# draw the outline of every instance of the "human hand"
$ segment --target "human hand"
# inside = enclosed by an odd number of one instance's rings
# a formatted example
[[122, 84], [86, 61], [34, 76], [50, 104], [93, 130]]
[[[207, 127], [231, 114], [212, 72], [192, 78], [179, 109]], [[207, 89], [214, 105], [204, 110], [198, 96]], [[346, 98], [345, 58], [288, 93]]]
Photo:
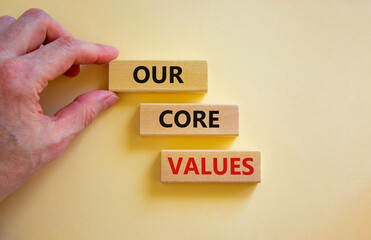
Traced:
[[71, 140], [81, 131], [102, 111], [115, 103], [118, 99], [116, 94], [109, 91], [99, 90], [86, 93], [78, 97], [71, 103], [59, 111], [52, 117], [45, 116], [39, 103], [39, 94], [47, 86], [48, 82], [63, 74], [73, 77], [79, 73], [79, 64], [103, 64], [117, 57], [118, 53], [117, 49], [113, 47], [85, 42], [74, 39], [62, 26], [40, 9], [30, 9], [17, 19], [6, 16], [0, 17], [0, 201], [31, 178], [46, 164], [61, 155], [64, 150]]

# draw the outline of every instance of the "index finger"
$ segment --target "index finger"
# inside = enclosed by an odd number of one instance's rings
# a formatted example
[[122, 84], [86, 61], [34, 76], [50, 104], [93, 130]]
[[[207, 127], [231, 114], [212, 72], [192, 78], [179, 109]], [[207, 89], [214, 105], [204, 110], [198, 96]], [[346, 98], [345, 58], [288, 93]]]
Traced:
[[3, 52], [8, 57], [14, 57], [26, 54], [26, 53], [31, 52], [38, 48], [45, 42], [50, 42], [64, 36], [72, 36], [66, 29], [47, 14], [43, 11], [39, 9], [30, 9], [24, 13], [14, 22], [0, 34], [0, 44], [2, 48], [8, 50]]
[[33, 52], [20, 57], [21, 61], [30, 62], [37, 62], [38, 64], [34, 65], [30, 75], [31, 81], [37, 82], [37, 92], [40, 93], [47, 84], [47, 82], [52, 80], [66, 72], [72, 65], [89, 64], [101, 64], [109, 62], [118, 56], [118, 50], [114, 47], [101, 44], [96, 44], [82, 41], [69, 37], [63, 37]]

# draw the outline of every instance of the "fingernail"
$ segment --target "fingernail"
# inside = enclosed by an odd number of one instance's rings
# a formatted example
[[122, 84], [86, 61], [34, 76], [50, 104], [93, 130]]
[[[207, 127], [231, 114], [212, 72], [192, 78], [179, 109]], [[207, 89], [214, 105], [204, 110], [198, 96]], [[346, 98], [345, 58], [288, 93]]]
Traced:
[[115, 47], [111, 45], [107, 45], [105, 46], [114, 50], [118, 51], [119, 50]]
[[111, 106], [119, 100], [119, 97], [114, 93], [110, 95], [109, 95], [103, 100], [105, 105], [108, 107]]

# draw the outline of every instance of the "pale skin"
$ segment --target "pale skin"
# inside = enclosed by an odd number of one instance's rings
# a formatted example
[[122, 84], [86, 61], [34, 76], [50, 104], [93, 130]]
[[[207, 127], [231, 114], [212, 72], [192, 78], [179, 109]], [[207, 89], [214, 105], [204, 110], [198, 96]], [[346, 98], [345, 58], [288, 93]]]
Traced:
[[67, 146], [76, 135], [89, 125], [100, 112], [116, 103], [118, 99], [117, 95], [111, 91], [101, 90], [92, 91], [79, 96], [71, 103], [57, 112], [53, 117], [45, 116], [39, 102], [39, 95], [49, 82], [63, 74], [73, 77], [79, 73], [79, 64], [104, 64], [119, 56], [116, 48], [109, 46], [84, 42], [73, 38], [67, 30], [44, 12], [38, 9], [30, 9], [17, 19], [7, 16], [0, 17], [0, 201], [24, 184], [37, 174], [41, 168], [54, 159], [61, 155]]

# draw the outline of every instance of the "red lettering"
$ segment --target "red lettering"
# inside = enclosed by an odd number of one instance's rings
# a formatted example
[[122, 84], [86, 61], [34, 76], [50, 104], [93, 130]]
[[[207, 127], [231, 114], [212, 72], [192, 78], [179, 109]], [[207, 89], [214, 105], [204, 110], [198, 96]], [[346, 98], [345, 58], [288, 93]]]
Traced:
[[[211, 175], [215, 173], [217, 175], [223, 175], [227, 173], [229, 165], [227, 161], [230, 161], [231, 175], [252, 175], [255, 171], [253, 165], [252, 167], [253, 158], [244, 158], [243, 160], [240, 158], [228, 158], [224, 157], [222, 162], [224, 163], [218, 163], [218, 158], [216, 157], [213, 158], [213, 169], [207, 170], [207, 159], [204, 157], [201, 158], [201, 166], [197, 165], [194, 157], [189, 157], [184, 170], [184, 175], [188, 175], [189, 173], [193, 171], [195, 175], [200, 175], [199, 167], [201, 167], [201, 175]], [[172, 172], [175, 175], [179, 174], [180, 169], [183, 161], [183, 157], [179, 157], [179, 158], [176, 164], [172, 157], [168, 157], [169, 164]], [[220, 166], [222, 164], [222, 169]]]
[[249, 161], [253, 162], [253, 158], [245, 158], [242, 163], [244, 167], [245, 167], [250, 170], [248, 172], [244, 171], [242, 171], [243, 175], [250, 175], [254, 173], [254, 168], [250, 165], [248, 164], [248, 160]]
[[241, 175], [241, 172], [240, 171], [236, 171], [236, 169], [240, 167], [240, 165], [235, 163], [237, 162], [235, 161], [240, 161], [240, 158], [231, 158], [231, 175]]
[[212, 172], [210, 171], [206, 171], [206, 160], [205, 158], [201, 158], [201, 162], [202, 166], [201, 167], [201, 171], [203, 175], [211, 175]]
[[171, 157], [168, 157], [169, 164], [174, 175], [175, 173], [175, 175], [178, 174], [181, 164], [183, 158], [181, 156], [179, 159], [176, 167], [175, 169], [173, 161]]
[[213, 164], [214, 172], [218, 175], [222, 175], [226, 173], [227, 169], [227, 158], [223, 158], [223, 169], [220, 171], [219, 171], [217, 166], [218, 164], [218, 160], [217, 158], [213, 158]]
[[[184, 171], [184, 174], [187, 175], [189, 171], [194, 171], [196, 175], [197, 174], [198, 176], [199, 172], [199, 171], [196, 164], [195, 159], [191, 157], [188, 161]], [[190, 166], [193, 165], [193, 167]]]

